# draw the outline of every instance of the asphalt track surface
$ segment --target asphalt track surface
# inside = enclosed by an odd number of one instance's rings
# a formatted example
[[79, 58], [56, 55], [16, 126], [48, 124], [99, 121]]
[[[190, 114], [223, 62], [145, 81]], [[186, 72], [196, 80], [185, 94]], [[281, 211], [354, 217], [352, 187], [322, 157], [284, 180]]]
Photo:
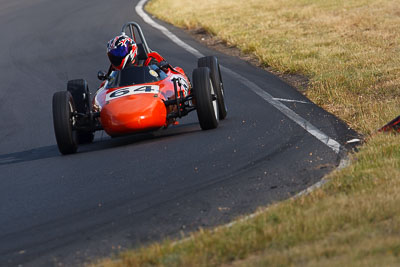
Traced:
[[[112, 1], [96, 0], [79, 1], [23, 0], [12, 1], [0, 0], [0, 116], [2, 124], [0, 130], [0, 266], [50, 266], [58, 264], [75, 265], [153, 240], [177, 236], [183, 232], [225, 223], [240, 215], [251, 213], [259, 206], [287, 198], [315, 183], [338, 165], [341, 156], [311, 135], [230, 75], [223, 73], [229, 115], [215, 130], [201, 131], [195, 112], [180, 121], [180, 125], [156, 132], [112, 139], [102, 132], [97, 132], [94, 144], [81, 146], [77, 154], [62, 157], [58, 152], [53, 131], [51, 101], [54, 92], [64, 90], [69, 79], [86, 78], [93, 93], [99, 84], [96, 77], [97, 71], [108, 67], [105, 51], [105, 43], [117, 34], [124, 22], [134, 20], [141, 24], [150, 47], [160, 53], [173, 65], [182, 67], [189, 75], [196, 66], [196, 58], [173, 43], [158, 31], [144, 23], [134, 10], [137, 1], [116, 0]], [[221, 64], [255, 83], [275, 97], [309, 102], [305, 97], [279, 79], [236, 58], [213, 51], [195, 41], [185, 33], [167, 25], [169, 29], [187, 43], [206, 55], [217, 55]], [[340, 144], [356, 135], [348, 127], [315, 105], [290, 102], [282, 102]]]

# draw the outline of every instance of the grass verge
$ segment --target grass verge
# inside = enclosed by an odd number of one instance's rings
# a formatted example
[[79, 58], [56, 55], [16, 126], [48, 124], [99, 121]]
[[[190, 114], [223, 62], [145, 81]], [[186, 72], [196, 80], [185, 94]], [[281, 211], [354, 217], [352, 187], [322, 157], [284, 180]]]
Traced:
[[307, 96], [317, 104], [340, 117], [356, 130], [366, 134], [370, 133], [400, 113], [399, 102], [400, 64], [400, 10], [400, 6], [396, 0], [248, 0], [245, 5], [241, 0], [222, 1], [218, 0], [205, 0], [201, 1], [189, 0], [153, 0], [147, 5], [146, 9], [158, 17], [180, 27], [191, 29], [202, 28], [229, 45], [235, 46], [244, 52], [254, 55], [262, 64], [283, 73], [300, 73], [309, 77], [310, 81]]
[[[178, 26], [190, 29], [203, 28], [220, 40], [256, 57], [262, 64], [282, 73], [292, 73], [306, 75], [310, 80], [307, 97], [344, 120], [355, 129], [367, 135], [399, 114], [400, 54], [400, 7], [395, 0], [249, 0], [244, 3], [238, 0], [225, 1], [211, 0], [153, 0], [146, 8], [157, 16]], [[326, 266], [342, 264], [356, 266], [397, 265], [400, 259], [400, 194], [400, 146], [398, 136], [390, 135], [374, 135], [357, 153], [351, 156], [352, 165], [329, 175], [330, 183], [308, 195], [273, 205], [251, 220], [238, 223], [230, 228], [221, 228], [193, 233], [190, 240], [176, 244], [166, 241], [123, 253], [112, 259], [101, 261], [100, 266], [217, 266], [222, 265], [245, 266], [293, 265]]]
[[329, 176], [330, 182], [310, 194], [296, 199], [292, 199], [270, 206], [263, 212], [251, 220], [240, 222], [229, 228], [217, 228], [217, 230], [205, 230], [193, 233], [188, 241], [176, 244], [169, 241], [154, 244], [132, 251], [127, 251], [112, 259], [105, 260], [99, 263], [100, 266], [218, 266], [222, 265], [245, 266], [284, 266], [288, 265], [335, 266], [342, 264], [353, 266], [394, 265], [400, 261], [400, 196], [400, 178], [400, 145], [396, 144], [397, 136], [391, 135], [379, 135], [370, 141], [368, 145], [361, 148], [360, 152], [352, 156], [354, 163], [345, 169], [334, 172]]

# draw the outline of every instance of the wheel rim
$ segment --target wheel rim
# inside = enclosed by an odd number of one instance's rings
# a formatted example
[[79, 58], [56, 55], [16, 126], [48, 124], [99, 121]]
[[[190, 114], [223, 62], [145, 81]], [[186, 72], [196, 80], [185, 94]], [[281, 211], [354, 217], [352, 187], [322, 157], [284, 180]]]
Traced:
[[[224, 90], [224, 88], [222, 80], [221, 73], [219, 65], [218, 66], [218, 71], [220, 83], [220, 88], [221, 94], [223, 99], [225, 99]], [[223, 105], [226, 112], [227, 109], [225, 101], [223, 101]]]
[[[224, 89], [223, 84], [224, 83], [220, 82], [220, 88], [222, 97], [224, 100], [225, 95], [224, 97]], [[226, 109], [226, 105], [225, 101], [223, 101], [223, 105], [226, 111], [227, 107]]]
[[74, 108], [71, 101], [68, 102], [70, 113], [70, 121], [72, 137], [75, 142], [77, 139], [77, 133], [74, 129], [76, 124], [76, 119], [74, 115]]
[[[212, 103], [214, 111], [215, 116], [217, 120], [219, 119], [218, 108], [218, 99], [214, 99], [216, 100], [212, 100]], [[211, 80], [210, 80], [211, 96], [214, 97], [215, 97], [215, 94], [213, 86]]]
[[73, 107], [71, 101], [68, 102], [69, 106], [70, 116], [70, 120], [72, 128], [74, 127], [76, 123], [76, 119], [74, 115], [73, 114], [74, 110], [73, 112]]

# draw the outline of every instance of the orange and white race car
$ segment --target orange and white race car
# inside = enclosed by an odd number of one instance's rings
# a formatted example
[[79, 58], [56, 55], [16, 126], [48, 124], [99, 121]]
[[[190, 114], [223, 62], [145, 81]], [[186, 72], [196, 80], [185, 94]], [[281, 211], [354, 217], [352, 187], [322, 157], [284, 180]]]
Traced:
[[[208, 56], [198, 59], [198, 67], [193, 71], [192, 83], [182, 69], [168, 64], [164, 66], [140, 64], [136, 66], [129, 66], [119, 71], [112, 71], [109, 76], [103, 72], [98, 72], [98, 78], [103, 81], [92, 99], [86, 81], [82, 79], [68, 81], [67, 90], [58, 92], [53, 95], [53, 118], [55, 134], [59, 150], [63, 154], [76, 153], [79, 144], [92, 142], [94, 138], [94, 131], [103, 130], [109, 135], [113, 137], [129, 134], [152, 131], [167, 127], [175, 123], [177, 119], [196, 109], [201, 128], [204, 130], [216, 128], [219, 120], [226, 119], [227, 110], [224, 99], [224, 91], [220, 68], [217, 58], [213, 56]], [[140, 27], [136, 22], [128, 22], [121, 28], [124, 35], [127, 28], [132, 38], [137, 43], [138, 49], [137, 59], [141, 62], [146, 62], [150, 55], [154, 57], [159, 56], [157, 52], [150, 50]]]

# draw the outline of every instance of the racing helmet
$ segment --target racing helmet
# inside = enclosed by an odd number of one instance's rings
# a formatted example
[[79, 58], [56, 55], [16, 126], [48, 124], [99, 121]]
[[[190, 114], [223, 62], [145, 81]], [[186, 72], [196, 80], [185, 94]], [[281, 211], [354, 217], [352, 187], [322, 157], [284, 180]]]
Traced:
[[109, 41], [107, 45], [107, 54], [110, 61], [112, 65], [115, 69], [120, 70], [124, 68], [128, 62], [135, 63], [137, 52], [137, 46], [135, 42], [131, 38], [126, 35], [119, 35]]

